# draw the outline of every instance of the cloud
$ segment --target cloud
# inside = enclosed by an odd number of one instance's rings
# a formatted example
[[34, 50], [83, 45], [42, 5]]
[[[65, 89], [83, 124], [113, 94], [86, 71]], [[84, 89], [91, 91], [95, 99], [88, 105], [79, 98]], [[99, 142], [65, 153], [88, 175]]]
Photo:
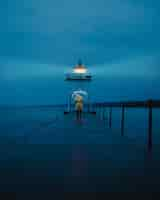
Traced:
[[0, 37], [0, 55], [13, 59], [12, 58], [36, 61], [37, 63], [42, 62], [51, 63], [61, 65], [75, 63], [78, 58], [81, 57], [85, 60], [87, 64], [103, 64], [112, 60], [127, 59], [127, 56], [132, 56], [139, 53], [152, 53], [160, 50], [160, 41], [159, 36], [160, 30], [158, 27], [159, 18], [158, 7], [160, 7], [156, 0], [151, 1], [147, 0], [93, 0], [83, 0], [79, 1], [71, 0], [44, 0], [8, 0], [0, 6], [0, 32], [1, 30]]
[[37, 79], [45, 79], [54, 78], [61, 74], [63, 74], [66, 68], [65, 66], [60, 66], [48, 64], [37, 63], [32, 61], [33, 62], [25, 61], [21, 60], [23, 61], [9, 60], [11, 61], [3, 61], [3, 63], [1, 63], [1, 72], [0, 79], [3, 80], [11, 81], [16, 80], [20, 80]]
[[7, 10], [6, 14], [7, 14], [8, 25], [11, 31], [15, 30], [16, 31], [29, 31], [45, 33], [50, 34], [58, 32], [69, 32], [67, 31], [76, 32], [93, 32], [98, 24], [104, 24], [110, 28], [110, 29], [114, 28], [118, 25], [122, 25], [121, 32], [125, 27], [125, 25], [131, 25], [138, 24], [151, 23], [155, 13], [155, 9], [152, 5], [148, 6], [145, 6], [145, 1], [138, 3], [133, 3], [132, 1], [112, 0], [104, 1], [106, 0], [83, 0], [79, 1], [71, 0], [63, 1], [65, 0], [54, 0], [56, 1], [48, 0], [45, 1], [41, 0], [26, 0], [22, 2], [21, 0], [11, 0], [6, 9]]
[[96, 73], [100, 74], [101, 76], [105, 76], [106, 78], [111, 77], [116, 78], [114, 77], [121, 78], [119, 77], [126, 78], [132, 78], [151, 79], [159, 79], [160, 77], [160, 70], [158, 67], [160, 63], [159, 55], [157, 53], [156, 57], [155, 55], [138, 55], [134, 57], [131, 57], [125, 60], [120, 60], [119, 62], [107, 63], [103, 65], [99, 65], [95, 66], [95, 69], [93, 70], [96, 77]]

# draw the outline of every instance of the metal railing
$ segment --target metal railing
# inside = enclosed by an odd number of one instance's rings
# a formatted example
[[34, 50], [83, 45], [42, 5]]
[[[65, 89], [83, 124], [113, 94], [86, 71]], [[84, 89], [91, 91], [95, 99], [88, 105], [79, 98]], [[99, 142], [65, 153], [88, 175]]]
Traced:
[[97, 108], [100, 108], [102, 111], [103, 113], [104, 109], [105, 108], [109, 108], [109, 117], [108, 122], [109, 128], [112, 128], [112, 115], [113, 109], [111, 108], [121, 108], [121, 136], [124, 136], [125, 124], [125, 115], [128, 107], [129, 108], [144, 108], [148, 109], [148, 120], [147, 141], [147, 150], [148, 152], [152, 152], [153, 142], [153, 108], [160, 108], [160, 100], [154, 100], [150, 99], [146, 101], [136, 101], [112, 102], [93, 103], [92, 104], [91, 106], [93, 110], [97, 110]]
[[[121, 108], [121, 136], [124, 136], [125, 126], [125, 115], [128, 107], [129, 108], [146, 108], [148, 111], [148, 118], [147, 125], [148, 123], [147, 138], [147, 150], [148, 152], [152, 152], [153, 142], [153, 108], [160, 108], [160, 100], [156, 100], [148, 99], [150, 100], [142, 101], [132, 101], [108, 102], [97, 102], [86, 104], [84, 104], [85, 110], [85, 112], [96, 114], [98, 108], [99, 110], [100, 108], [101, 112], [104, 112], [105, 108], [109, 108], [108, 124], [109, 128], [112, 128], [112, 118], [113, 108]], [[13, 106], [13, 108], [37, 108], [60, 108], [64, 109], [64, 114], [67, 113], [74, 111], [74, 104], [71, 104], [68, 110], [68, 104], [60, 104], [58, 105], [44, 105], [18, 106], [17, 107]], [[12, 106], [3, 106], [3, 108], [12, 108]]]

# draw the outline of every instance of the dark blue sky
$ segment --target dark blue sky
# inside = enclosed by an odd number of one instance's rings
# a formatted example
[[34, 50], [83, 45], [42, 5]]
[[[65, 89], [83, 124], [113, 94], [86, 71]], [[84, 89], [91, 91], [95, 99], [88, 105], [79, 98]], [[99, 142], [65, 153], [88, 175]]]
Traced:
[[[112, 77], [114, 83], [114, 78], [121, 77], [148, 80], [150, 85], [150, 92], [152, 87], [152, 80], [159, 84], [160, 74], [160, 16], [159, 12], [160, 8], [160, 0], [68, 0], [5, 0], [0, 2], [0, 70], [1, 92], [7, 94], [9, 99], [10, 90], [14, 94], [14, 89], [7, 90], [12, 86], [12, 81], [19, 80], [23, 81], [27, 80], [48, 79], [56, 78], [57, 73], [61, 74], [71, 67], [72, 67], [80, 57], [94, 74], [100, 72], [105, 80]], [[30, 81], [30, 89], [32, 89], [32, 85]], [[23, 93], [18, 93], [20, 97]], [[15, 85], [16, 90], [18, 90], [17, 86]]]
[[46, 63], [63, 64], [71, 64], [77, 61], [78, 57], [82, 57], [87, 64], [94, 65], [105, 64], [109, 62], [113, 62], [130, 57], [135, 57], [138, 55], [156, 56], [160, 49], [160, 41], [159, 37], [160, 33], [159, 23], [160, 19], [159, 8], [160, 10], [160, 2], [156, 0], [83, 0], [79, 1], [73, 0], [8, 0], [0, 2], [0, 29], [1, 33], [0, 42], [0, 55], [15, 58], [13, 59], [34, 60]]

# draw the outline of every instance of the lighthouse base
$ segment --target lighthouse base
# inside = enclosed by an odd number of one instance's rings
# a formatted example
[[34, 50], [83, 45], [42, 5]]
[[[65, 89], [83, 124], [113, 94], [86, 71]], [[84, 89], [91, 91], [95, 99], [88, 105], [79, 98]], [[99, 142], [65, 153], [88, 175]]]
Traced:
[[85, 80], [90, 81], [92, 78], [93, 77], [89, 74], [81, 74], [69, 73], [71, 74], [66, 74], [66, 76], [65, 80], [69, 81], [74, 80]]

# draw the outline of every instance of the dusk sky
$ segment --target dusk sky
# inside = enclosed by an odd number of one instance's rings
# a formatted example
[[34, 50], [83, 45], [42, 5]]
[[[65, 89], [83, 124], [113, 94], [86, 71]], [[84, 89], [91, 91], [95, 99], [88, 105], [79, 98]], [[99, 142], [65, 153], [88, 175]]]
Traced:
[[76, 0], [8, 0], [0, 2], [0, 79], [6, 81], [13, 79], [38, 76], [47, 78], [48, 77], [55, 76], [58, 71], [64, 72], [64, 69], [74, 66], [80, 57], [88, 67], [92, 70], [106, 71], [106, 76], [126, 76], [141, 77], [145, 79], [149, 78], [158, 80], [160, 77], [160, 16], [159, 12], [160, 8], [160, 4], [159, 0]]
[[1, 34], [0, 41], [0, 55], [10, 57], [14, 59], [31, 60], [41, 61], [45, 63], [62, 64], [73, 64], [80, 56], [87, 64], [94, 65], [105, 64], [111, 62], [116, 62], [120, 60], [132, 59], [138, 56], [148, 56], [159, 57], [160, 45], [160, 38], [159, 40], [160, 30], [159, 26], [160, 18], [159, 10], [160, 8], [160, 2], [156, 0], [83, 0], [79, 1], [73, 0], [8, 0], [0, 2], [0, 30]]

